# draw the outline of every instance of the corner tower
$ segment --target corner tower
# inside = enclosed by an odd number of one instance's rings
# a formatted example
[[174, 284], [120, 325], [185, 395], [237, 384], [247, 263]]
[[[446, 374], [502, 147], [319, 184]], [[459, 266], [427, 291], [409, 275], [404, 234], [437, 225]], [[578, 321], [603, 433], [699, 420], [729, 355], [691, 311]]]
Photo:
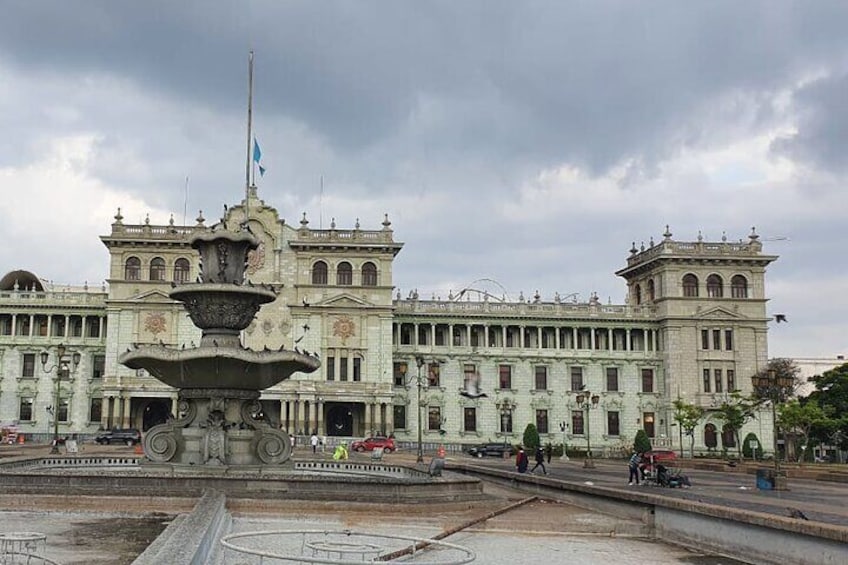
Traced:
[[616, 273], [627, 280], [630, 305], [653, 307], [659, 327], [659, 340], [666, 373], [666, 394], [668, 399], [680, 398], [708, 409], [720, 406], [728, 393], [737, 390], [747, 395], [751, 389], [750, 377], [767, 363], [767, 335], [769, 318], [766, 314], [765, 277], [766, 267], [778, 257], [762, 254], [762, 245], [754, 228], [746, 241], [728, 242], [724, 235], [720, 242], [706, 242], [700, 234], [695, 242], [680, 242], [673, 239], [667, 226], [661, 243], [631, 248], [626, 267]]

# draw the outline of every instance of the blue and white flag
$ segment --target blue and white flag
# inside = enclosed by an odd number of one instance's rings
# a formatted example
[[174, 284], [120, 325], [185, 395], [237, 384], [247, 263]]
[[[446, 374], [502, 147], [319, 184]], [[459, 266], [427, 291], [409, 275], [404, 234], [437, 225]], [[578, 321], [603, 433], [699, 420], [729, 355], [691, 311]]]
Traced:
[[266, 169], [261, 163], [261, 159], [262, 153], [258, 142], [254, 136], [253, 160], [258, 166], [259, 172], [261, 177], [265, 177], [264, 176]]

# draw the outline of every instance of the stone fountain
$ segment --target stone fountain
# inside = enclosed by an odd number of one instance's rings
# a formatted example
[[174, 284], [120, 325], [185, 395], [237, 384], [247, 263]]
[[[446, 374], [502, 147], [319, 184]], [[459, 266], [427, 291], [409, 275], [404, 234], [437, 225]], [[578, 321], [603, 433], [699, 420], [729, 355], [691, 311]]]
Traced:
[[281, 466], [291, 458], [291, 446], [288, 434], [270, 425], [261, 415], [260, 392], [288, 378], [296, 371], [310, 373], [320, 367], [318, 357], [284, 349], [257, 351], [244, 348], [239, 335], [251, 322], [261, 306], [276, 299], [277, 290], [267, 285], [254, 285], [244, 277], [248, 252], [258, 247], [258, 240], [246, 229], [233, 231], [217, 226], [193, 237], [189, 244], [200, 253], [201, 262], [198, 282], [178, 285], [170, 293], [171, 298], [183, 303], [193, 323], [203, 331], [199, 347], [171, 348], [163, 344], [136, 346], [120, 356], [119, 362], [132, 369], [144, 369], [163, 383], [179, 389], [179, 412], [176, 417], [147, 431], [142, 442], [147, 462], [163, 464], [211, 467]]

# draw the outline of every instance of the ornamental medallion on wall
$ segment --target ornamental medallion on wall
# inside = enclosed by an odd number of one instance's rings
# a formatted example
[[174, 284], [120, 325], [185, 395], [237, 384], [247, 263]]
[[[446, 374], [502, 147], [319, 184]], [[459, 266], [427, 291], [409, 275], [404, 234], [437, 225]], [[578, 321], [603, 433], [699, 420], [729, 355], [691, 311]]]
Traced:
[[159, 312], [148, 313], [144, 321], [144, 329], [155, 336], [166, 331], [166, 319], [163, 313]]
[[333, 325], [333, 335], [340, 337], [343, 345], [346, 345], [346, 340], [350, 337], [355, 335], [355, 322], [346, 316], [336, 320]]

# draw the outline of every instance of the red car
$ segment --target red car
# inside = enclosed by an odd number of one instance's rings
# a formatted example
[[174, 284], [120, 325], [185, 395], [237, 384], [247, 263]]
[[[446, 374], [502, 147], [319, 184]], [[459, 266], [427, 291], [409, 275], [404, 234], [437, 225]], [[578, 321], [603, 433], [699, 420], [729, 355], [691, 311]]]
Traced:
[[358, 452], [372, 451], [376, 448], [382, 448], [385, 453], [390, 453], [396, 450], [394, 439], [385, 437], [369, 437], [362, 440], [354, 441], [351, 445], [351, 450]]
[[674, 451], [666, 449], [655, 449], [644, 453], [643, 452], [640, 467], [644, 474], [652, 475], [654, 473], [656, 465], [661, 464], [667, 467], [671, 467], [675, 466], [677, 459], [677, 455]]

